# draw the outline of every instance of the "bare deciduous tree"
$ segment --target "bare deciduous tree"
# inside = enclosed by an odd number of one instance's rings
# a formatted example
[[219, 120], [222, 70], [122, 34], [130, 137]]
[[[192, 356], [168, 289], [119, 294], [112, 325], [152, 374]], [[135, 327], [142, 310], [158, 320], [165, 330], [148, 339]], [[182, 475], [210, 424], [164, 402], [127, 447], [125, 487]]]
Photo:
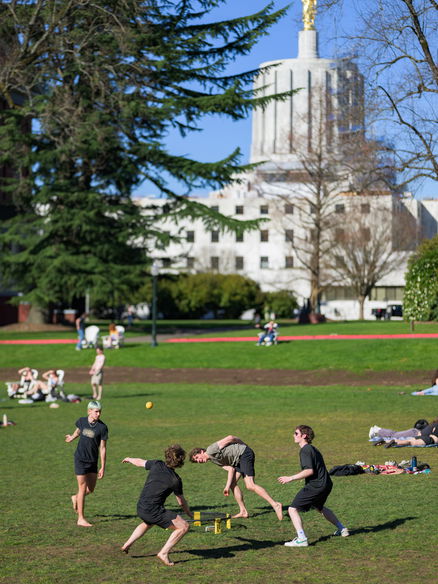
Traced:
[[360, 55], [366, 67], [368, 84], [377, 101], [381, 98], [382, 109], [380, 118], [395, 124], [394, 139], [397, 143], [398, 167], [403, 173], [404, 185], [413, 180], [428, 178], [438, 181], [437, 137], [438, 133], [438, 4], [437, 0], [369, 0], [365, 2], [358, 0], [320, 0], [320, 9], [331, 9], [342, 6], [350, 15], [350, 23], [354, 18], [359, 24], [346, 34], [350, 50], [353, 46], [356, 53]]
[[356, 198], [349, 202], [348, 208], [344, 216], [344, 227], [338, 231], [330, 249], [329, 258], [334, 279], [350, 287], [355, 292], [359, 305], [359, 311], [358, 318], [362, 320], [364, 316], [364, 304], [377, 282], [393, 270], [395, 265], [405, 260], [407, 256], [407, 250], [415, 248], [416, 236], [416, 228], [415, 223], [407, 211], [395, 201], [389, 199], [386, 206], [382, 206], [378, 196], [372, 196]]

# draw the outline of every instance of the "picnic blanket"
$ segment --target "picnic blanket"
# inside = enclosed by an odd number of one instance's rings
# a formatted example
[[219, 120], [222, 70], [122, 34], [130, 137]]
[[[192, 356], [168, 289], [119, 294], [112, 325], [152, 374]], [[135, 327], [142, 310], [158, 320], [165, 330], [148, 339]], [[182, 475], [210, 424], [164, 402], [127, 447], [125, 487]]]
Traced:
[[[392, 448], [412, 447], [417, 448], [429, 448], [438, 447], [438, 442], [437, 444], [425, 445], [419, 445], [415, 446], [411, 445], [393, 445]], [[373, 438], [368, 441], [374, 443], [383, 438], [380, 437], [374, 438]], [[393, 438], [387, 438], [388, 442]]]

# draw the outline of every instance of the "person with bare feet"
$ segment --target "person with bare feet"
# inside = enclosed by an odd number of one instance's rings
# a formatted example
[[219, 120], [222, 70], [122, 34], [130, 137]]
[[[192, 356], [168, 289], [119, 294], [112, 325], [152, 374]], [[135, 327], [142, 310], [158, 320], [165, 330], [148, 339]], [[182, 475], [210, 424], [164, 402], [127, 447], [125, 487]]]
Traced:
[[254, 482], [255, 472], [254, 468], [255, 456], [254, 451], [246, 444], [236, 436], [230, 435], [207, 447], [207, 449], [201, 448], [194, 448], [190, 453], [189, 457], [192, 463], [205, 463], [209, 461], [223, 468], [228, 472], [228, 478], [223, 492], [225, 496], [229, 496], [231, 490], [239, 507], [239, 513], [233, 516], [236, 518], [247, 518], [249, 515], [245, 505], [243, 495], [241, 490], [237, 483], [242, 476], [247, 489], [255, 493], [267, 501], [273, 508], [279, 520], [282, 520], [283, 516], [282, 504], [273, 500], [266, 490], [262, 487]]
[[105, 357], [103, 349], [97, 346], [96, 351], [96, 356], [92, 366], [91, 367], [89, 373], [91, 376], [92, 398], [99, 401], [102, 397], [103, 387], [103, 370], [105, 361]]
[[137, 514], [142, 520], [122, 547], [122, 551], [127, 553], [134, 542], [141, 537], [155, 524], [164, 529], [171, 529], [172, 533], [165, 544], [156, 556], [166, 565], [170, 567], [174, 565], [169, 556], [171, 550], [187, 532], [190, 524], [174, 511], [166, 509], [164, 504], [168, 496], [173, 492], [179, 504], [188, 516], [192, 517], [191, 510], [183, 495], [183, 485], [181, 479], [174, 469], [184, 466], [186, 453], [180, 445], [176, 444], [168, 447], [165, 451], [165, 460], [149, 460], [128, 457], [123, 459], [122, 463], [129, 463], [141, 468], [145, 468], [149, 473], [137, 504]]
[[[78, 486], [78, 492], [71, 497], [74, 510], [78, 514], [77, 525], [83, 527], [91, 527], [92, 525], [84, 517], [85, 496], [90, 494], [94, 491], [97, 479], [102, 479], [105, 471], [106, 457], [106, 444], [108, 437], [108, 427], [100, 420], [101, 410], [101, 404], [97, 401], [90, 401], [88, 405], [87, 416], [79, 418], [76, 422], [76, 429], [73, 434], [69, 434], [65, 436], [65, 442], [69, 443], [79, 437], [79, 442], [74, 456], [75, 470]], [[98, 472], [98, 466], [99, 450], [101, 466]]]
[[295, 428], [294, 435], [294, 442], [300, 446], [300, 461], [302, 470], [295, 475], [278, 477], [278, 481], [282, 484], [297, 480], [305, 479], [305, 487], [299, 491], [290, 505], [288, 511], [293, 525], [298, 536], [290, 541], [285, 542], [284, 546], [293, 547], [308, 547], [308, 540], [303, 528], [300, 512], [306, 512], [313, 508], [320, 512], [322, 516], [338, 528], [333, 535], [346, 537], [350, 535], [348, 529], [341, 523], [333, 512], [324, 505], [332, 489], [333, 485], [321, 454], [311, 443], [314, 438], [314, 432], [309, 426], [300, 425]]

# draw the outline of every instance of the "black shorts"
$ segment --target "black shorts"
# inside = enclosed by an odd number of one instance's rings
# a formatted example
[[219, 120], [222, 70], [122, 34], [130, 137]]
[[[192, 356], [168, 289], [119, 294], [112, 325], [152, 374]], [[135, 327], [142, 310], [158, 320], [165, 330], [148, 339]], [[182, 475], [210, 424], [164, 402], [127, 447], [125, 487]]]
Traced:
[[299, 491], [292, 502], [291, 501], [290, 507], [296, 508], [297, 510], [302, 512], [306, 512], [313, 508], [321, 511], [332, 489], [332, 485], [330, 485], [322, 491], [316, 491], [313, 489], [305, 487]]
[[74, 461], [75, 475], [84, 475], [93, 473], [97, 474], [98, 470], [98, 466], [97, 462], [80, 460], [75, 458]]
[[143, 507], [137, 506], [137, 514], [143, 521], [149, 525], [157, 525], [163, 529], [167, 529], [172, 523], [173, 519], [175, 519], [178, 515], [175, 511], [168, 510], [163, 507], [159, 507], [144, 509]]
[[438, 442], [434, 441], [434, 440], [431, 435], [427, 436], [423, 435], [422, 436], [418, 438], [420, 439], [424, 442], [426, 446], [435, 444]]
[[254, 467], [255, 461], [255, 455], [252, 449], [248, 445], [243, 452], [240, 459], [237, 468], [236, 466], [236, 471], [240, 473], [243, 477], [248, 476], [255, 477], [255, 471]]

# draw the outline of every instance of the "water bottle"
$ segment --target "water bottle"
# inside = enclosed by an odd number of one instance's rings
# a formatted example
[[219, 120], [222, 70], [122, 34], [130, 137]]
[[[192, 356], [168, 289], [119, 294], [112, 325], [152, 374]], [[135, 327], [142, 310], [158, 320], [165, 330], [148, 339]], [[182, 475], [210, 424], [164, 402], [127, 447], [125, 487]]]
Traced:
[[417, 459], [414, 455], [411, 460], [411, 467], [412, 471], [417, 471]]

